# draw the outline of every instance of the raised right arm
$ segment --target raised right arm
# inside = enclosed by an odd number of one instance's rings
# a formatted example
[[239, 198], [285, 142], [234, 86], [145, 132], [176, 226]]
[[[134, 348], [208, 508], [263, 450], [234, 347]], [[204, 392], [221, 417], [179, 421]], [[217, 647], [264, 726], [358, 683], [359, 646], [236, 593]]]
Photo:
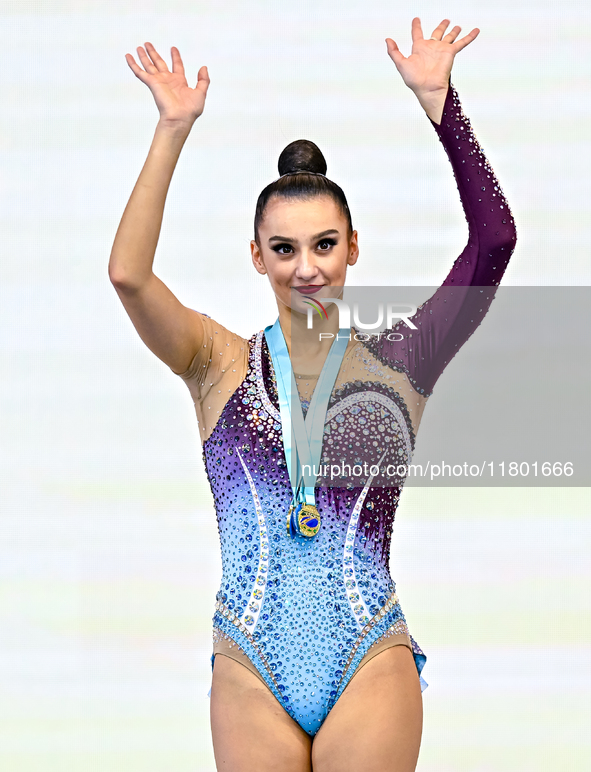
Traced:
[[176, 372], [185, 372], [203, 342], [203, 326], [200, 314], [184, 306], [153, 272], [153, 262], [160, 232], [166, 197], [178, 158], [195, 120], [202, 112], [209, 80], [206, 67], [201, 67], [196, 88], [191, 90], [187, 85], [178, 49], [172, 48], [173, 71], [169, 72], [165, 62], [148, 42], [145, 49], [137, 48], [144, 68], [139, 67], [131, 55], [126, 56], [130, 68], [152, 91], [161, 114], [147, 158], [124, 212], [114, 241], [109, 263], [109, 277], [139, 335], [150, 350]]

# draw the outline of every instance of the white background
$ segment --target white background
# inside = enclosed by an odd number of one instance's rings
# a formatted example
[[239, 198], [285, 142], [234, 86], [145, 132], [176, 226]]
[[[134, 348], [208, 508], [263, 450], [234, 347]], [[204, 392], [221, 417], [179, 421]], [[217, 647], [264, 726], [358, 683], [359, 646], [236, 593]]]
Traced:
[[[183, 151], [169, 194], [154, 270], [183, 301], [246, 337], [275, 319], [274, 299], [265, 281], [250, 265], [248, 249], [257, 194], [276, 176], [276, 158], [287, 143], [302, 136], [319, 143], [328, 161], [328, 175], [344, 187], [360, 237], [361, 258], [348, 277], [356, 284], [439, 284], [466, 242], [467, 230], [449, 163], [426, 116], [388, 58], [384, 38], [390, 36], [409, 54], [411, 17], [421, 16], [426, 38], [443, 17], [482, 34], [457, 57], [451, 79], [509, 200], [520, 239], [504, 281], [509, 284], [590, 284], [589, 137], [591, 12], [582, 1], [387, 2], [383, 0], [204, 2], [118, 0], [51, 2], [5, 0], [0, 7], [0, 367], [0, 461], [0, 766], [12, 772], [209, 772], [214, 769], [208, 721], [210, 623], [220, 571], [216, 523], [203, 468], [193, 407], [186, 386], [142, 345], [108, 281], [107, 263], [116, 228], [149, 147], [158, 115], [150, 93], [130, 72], [123, 55], [149, 39], [168, 59], [171, 44], [179, 47], [192, 86], [200, 64], [208, 64], [212, 81], [206, 107]], [[534, 772], [590, 768], [589, 489], [407, 489], [401, 499], [393, 542], [392, 571], [413, 635], [427, 653], [424, 737], [418, 769], [422, 772]], [[559, 388], [548, 413], [560, 420], [561, 400], [588, 398]], [[560, 385], [560, 363], [548, 352], [549, 375]]]

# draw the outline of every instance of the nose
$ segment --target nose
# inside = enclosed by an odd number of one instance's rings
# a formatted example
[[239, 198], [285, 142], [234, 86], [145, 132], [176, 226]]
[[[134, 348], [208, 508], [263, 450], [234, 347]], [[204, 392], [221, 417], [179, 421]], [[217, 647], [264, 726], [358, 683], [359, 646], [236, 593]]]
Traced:
[[316, 257], [311, 249], [306, 247], [302, 248], [295, 272], [296, 277], [303, 282], [309, 282], [318, 275], [319, 271], [316, 262]]

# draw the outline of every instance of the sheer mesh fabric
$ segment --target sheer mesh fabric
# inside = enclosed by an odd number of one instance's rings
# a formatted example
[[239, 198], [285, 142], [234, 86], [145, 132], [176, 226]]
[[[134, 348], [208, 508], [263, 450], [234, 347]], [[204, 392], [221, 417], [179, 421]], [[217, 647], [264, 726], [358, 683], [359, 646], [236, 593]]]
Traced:
[[[266, 687], [266, 683], [260, 673], [239, 645], [229, 638], [225, 638], [215, 632], [214, 631], [213, 652], [213, 656], [222, 655], [234, 660], [242, 665], [252, 672]], [[357, 667], [356, 672], [360, 670], [366, 663], [382, 652], [391, 647], [399, 645], [404, 645], [412, 651], [412, 646], [408, 632], [392, 632], [391, 634], [384, 637], [375, 642], [369, 649]]]
[[[194, 403], [202, 443], [208, 439], [227, 402], [246, 376], [248, 364], [248, 341], [227, 329], [204, 314], [196, 312], [203, 327], [203, 345], [194, 357], [188, 369], [179, 375], [186, 382]], [[416, 436], [427, 399], [413, 388], [405, 372], [399, 372], [383, 364], [367, 348], [362, 342], [352, 340], [348, 346], [335, 385], [335, 389], [355, 380], [367, 382], [381, 383], [395, 389], [406, 403]], [[319, 376], [314, 374], [296, 374], [296, 382], [301, 400], [306, 405], [312, 397]]]
[[178, 374], [186, 383], [194, 403], [202, 443], [206, 441], [211, 434], [227, 402], [246, 376], [248, 365], [248, 341], [227, 329], [204, 314], [195, 311], [203, 330], [203, 345], [196, 354], [185, 372]]

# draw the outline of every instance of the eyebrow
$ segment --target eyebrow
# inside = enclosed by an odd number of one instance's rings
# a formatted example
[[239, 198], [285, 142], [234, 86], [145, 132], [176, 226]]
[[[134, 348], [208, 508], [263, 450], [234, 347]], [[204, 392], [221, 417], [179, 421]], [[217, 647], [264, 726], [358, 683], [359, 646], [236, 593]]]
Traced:
[[[336, 229], [329, 229], [312, 236], [312, 240], [316, 240], [323, 237], [327, 236], [330, 234], [334, 234], [338, 235], [339, 231]], [[298, 240], [287, 237], [277, 235], [269, 238], [269, 243], [274, 241], [278, 241], [292, 243], [296, 243]]]

